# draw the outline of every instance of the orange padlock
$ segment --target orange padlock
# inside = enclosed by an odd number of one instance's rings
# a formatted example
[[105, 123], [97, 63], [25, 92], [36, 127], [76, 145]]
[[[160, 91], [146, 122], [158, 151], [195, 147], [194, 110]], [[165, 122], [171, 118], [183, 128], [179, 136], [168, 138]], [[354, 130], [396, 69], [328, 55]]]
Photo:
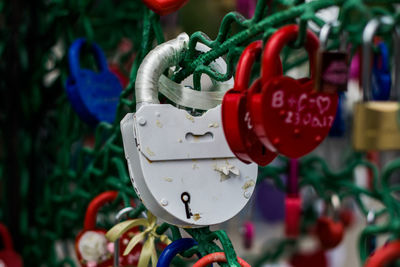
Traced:
[[3, 242], [3, 245], [4, 249], [0, 252], [0, 266], [11, 267], [22, 267], [23, 265], [22, 259], [20, 255], [14, 251], [13, 246], [13, 244], [11, 236], [6, 226], [2, 224], [0, 224], [0, 235]]

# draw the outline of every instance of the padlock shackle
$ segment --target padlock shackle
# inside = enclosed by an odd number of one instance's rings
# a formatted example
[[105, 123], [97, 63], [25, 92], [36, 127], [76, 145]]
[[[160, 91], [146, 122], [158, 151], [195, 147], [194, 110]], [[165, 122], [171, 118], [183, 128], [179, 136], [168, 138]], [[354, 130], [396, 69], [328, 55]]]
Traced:
[[[119, 238], [114, 241], [114, 267], [119, 267], [119, 251], [120, 249], [119, 244], [120, 238]], [[135, 209], [132, 207], [125, 207], [119, 211], [115, 217], [116, 221], [116, 223], [119, 223], [122, 219], [122, 217], [130, 212], [131, 212]]]
[[4, 224], [0, 223], [0, 237], [1, 239], [5, 250], [13, 250], [13, 242], [11, 236], [11, 235], [8, 229]]
[[[362, 59], [363, 63], [362, 70], [362, 77], [363, 99], [364, 101], [368, 101], [370, 92], [372, 96], [372, 87], [371, 83], [372, 71], [372, 56], [373, 38], [376, 34], [380, 27], [384, 25], [393, 25], [394, 23], [393, 18], [386, 16], [380, 18], [376, 18], [369, 21], [364, 29], [363, 34]], [[395, 51], [395, 60], [400, 59], [400, 53], [399, 49], [396, 49], [396, 45], [400, 45], [400, 39], [399, 32], [396, 26], [394, 31]], [[398, 94], [398, 90], [400, 90], [400, 68], [396, 63], [395, 72], [395, 86], [396, 94]]]
[[400, 259], [400, 253], [399, 255], [400, 247], [400, 241], [398, 240], [396, 241], [395, 241], [385, 245], [379, 249], [374, 252], [373, 255], [368, 258], [366, 262], [365, 267], [379, 267], [386, 266], [391, 263], [393, 263], [396, 259]]
[[261, 40], [258, 40], [248, 45], [242, 53], [238, 63], [235, 78], [234, 89], [237, 91], [246, 91], [249, 87], [251, 75], [252, 68], [257, 58], [259, 58], [262, 52], [262, 48], [263, 44]]
[[[262, 76], [261, 78], [262, 84], [266, 84], [271, 78], [283, 75], [283, 71], [282, 66], [280, 59], [280, 53], [284, 47], [286, 45], [297, 40], [297, 38], [299, 31], [299, 25], [287, 25], [277, 30], [270, 38], [265, 46], [263, 53], [262, 69], [261, 72]], [[319, 48], [319, 40], [317, 36], [311, 31], [307, 30], [305, 45], [307, 51], [309, 56], [311, 78], [314, 78], [315, 72], [315, 66], [318, 48]]]
[[188, 47], [189, 37], [186, 33], [182, 33], [175, 39], [173, 39], [158, 46], [148, 53], [148, 54], [143, 60], [138, 70], [136, 82], [135, 83], [136, 109], [137, 111], [142, 104], [159, 104], [158, 95], [158, 83], [161, 76], [168, 68], [178, 65], [184, 57], [184, 52]]
[[164, 249], [159, 258], [157, 263], [157, 267], [169, 267], [174, 257], [179, 253], [181, 253], [197, 245], [198, 244], [194, 239], [190, 238], [184, 238], [176, 240], [170, 244]]
[[107, 191], [102, 193], [97, 196], [90, 202], [85, 215], [84, 224], [84, 230], [94, 230], [96, 227], [96, 220], [97, 214], [100, 208], [104, 206], [107, 203], [114, 202], [118, 195], [118, 191]]
[[[68, 56], [70, 75], [74, 80], [78, 79], [80, 70], [81, 70], [80, 65], [80, 61], [81, 51], [85, 45], [89, 44], [85, 38], [79, 38], [74, 41], [69, 50]], [[90, 45], [90, 51], [92, 52], [96, 62], [96, 64], [100, 72], [108, 71], [108, 67], [107, 60], [101, 48], [93, 41]]]

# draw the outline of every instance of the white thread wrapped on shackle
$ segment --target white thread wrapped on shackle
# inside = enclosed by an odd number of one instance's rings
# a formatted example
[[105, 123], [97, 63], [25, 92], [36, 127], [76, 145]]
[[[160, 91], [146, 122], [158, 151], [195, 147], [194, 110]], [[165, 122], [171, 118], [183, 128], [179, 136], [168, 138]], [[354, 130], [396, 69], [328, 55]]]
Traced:
[[186, 33], [182, 33], [176, 38], [156, 47], [146, 56], [138, 70], [136, 83], [135, 83], [136, 105], [137, 111], [139, 107], [144, 104], [159, 104], [158, 95], [158, 86], [159, 78], [166, 69], [179, 63], [184, 55], [184, 51], [188, 48], [189, 37]]

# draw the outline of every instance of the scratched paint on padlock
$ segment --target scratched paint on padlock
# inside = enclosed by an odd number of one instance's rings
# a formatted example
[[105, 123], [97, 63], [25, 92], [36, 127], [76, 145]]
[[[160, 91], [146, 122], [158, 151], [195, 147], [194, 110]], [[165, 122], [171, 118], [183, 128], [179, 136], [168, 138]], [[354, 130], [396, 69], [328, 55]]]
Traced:
[[334, 120], [334, 116], [328, 112], [333, 104], [331, 99], [327, 96], [308, 94], [304, 93], [300, 95], [285, 92], [284, 90], [278, 90], [272, 95], [271, 104], [272, 108], [280, 110], [280, 114], [285, 117], [284, 122], [291, 125], [298, 126], [305, 126], [315, 128], [320, 128], [331, 127]]

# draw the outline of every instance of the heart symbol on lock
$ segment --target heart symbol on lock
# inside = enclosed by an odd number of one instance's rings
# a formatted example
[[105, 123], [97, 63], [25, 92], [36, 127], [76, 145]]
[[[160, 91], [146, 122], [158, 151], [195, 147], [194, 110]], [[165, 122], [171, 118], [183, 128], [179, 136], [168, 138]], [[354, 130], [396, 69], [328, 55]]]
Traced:
[[343, 224], [339, 221], [337, 222], [330, 218], [325, 216], [323, 216], [318, 219], [316, 227], [316, 233], [322, 247], [326, 249], [330, 249], [334, 248], [340, 244], [343, 239], [344, 233], [344, 228]]
[[187, 0], [142, 0], [146, 6], [156, 13], [160, 15], [166, 15], [174, 12], [178, 10], [189, 1]]
[[312, 151], [324, 140], [333, 124], [338, 104], [338, 97], [337, 93], [332, 94], [319, 92], [315, 90], [313, 77], [315, 62], [319, 44], [318, 38], [311, 31], [307, 31], [305, 47], [309, 55], [311, 74], [311, 78], [294, 79], [290, 77], [283, 76], [282, 65], [279, 58], [280, 52], [285, 45], [296, 40], [299, 30], [297, 25], [289, 25], [280, 29], [274, 34], [270, 38], [264, 49], [262, 68], [262, 90], [252, 95], [251, 115], [254, 125], [254, 130], [261, 141], [267, 148], [271, 150], [291, 158], [298, 158]]

